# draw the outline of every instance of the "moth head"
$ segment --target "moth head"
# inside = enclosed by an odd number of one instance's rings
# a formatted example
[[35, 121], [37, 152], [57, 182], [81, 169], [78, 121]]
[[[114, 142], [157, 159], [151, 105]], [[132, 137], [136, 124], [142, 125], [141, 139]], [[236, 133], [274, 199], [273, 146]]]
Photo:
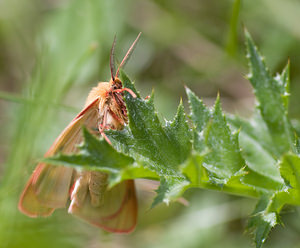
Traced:
[[122, 88], [123, 86], [121, 80], [119, 78], [115, 77], [116, 78], [112, 81], [111, 86], [111, 90], [123, 89]]

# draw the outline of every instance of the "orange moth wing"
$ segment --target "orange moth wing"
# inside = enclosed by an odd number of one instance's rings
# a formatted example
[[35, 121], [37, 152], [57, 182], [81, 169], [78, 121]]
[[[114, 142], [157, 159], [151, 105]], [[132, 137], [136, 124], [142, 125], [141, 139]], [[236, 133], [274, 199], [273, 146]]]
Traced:
[[[19, 210], [30, 217], [45, 216], [51, 215], [55, 208], [61, 208], [65, 207], [69, 196], [69, 191], [74, 170], [73, 168], [52, 165], [43, 163], [39, 163], [26, 185], [19, 202]], [[77, 115], [58, 137], [45, 155], [45, 157], [54, 155], [59, 152], [68, 153], [76, 152], [77, 148], [76, 146], [82, 141], [82, 125], [91, 125], [93, 121], [96, 124], [97, 116], [97, 105], [100, 100], [96, 99]]]
[[[71, 204], [69, 208], [69, 212], [79, 217], [92, 224], [111, 232], [126, 233], [130, 232], [135, 228], [137, 219], [137, 203], [134, 182], [133, 180], [128, 180], [117, 185], [111, 189], [104, 192], [104, 203], [96, 207], [91, 204], [91, 194], [88, 194], [90, 180], [86, 180], [85, 185], [80, 185], [81, 189], [85, 187], [86, 193], [82, 196], [80, 191], [76, 197], [83, 198], [81, 205]], [[64, 208], [68, 201], [74, 176], [77, 174], [75, 169], [69, 167], [57, 166], [43, 163], [39, 163], [29, 180], [20, 198], [19, 205], [19, 210], [30, 217], [47, 216], [51, 215], [56, 208]], [[67, 154], [72, 153], [77, 151], [77, 146], [82, 140], [82, 127], [83, 125], [90, 129], [97, 127], [98, 115], [98, 107], [101, 101], [98, 97], [88, 105], [88, 106], [79, 113], [60, 135], [45, 155], [45, 157], [54, 155], [60, 152]], [[95, 172], [83, 172], [84, 176]]]

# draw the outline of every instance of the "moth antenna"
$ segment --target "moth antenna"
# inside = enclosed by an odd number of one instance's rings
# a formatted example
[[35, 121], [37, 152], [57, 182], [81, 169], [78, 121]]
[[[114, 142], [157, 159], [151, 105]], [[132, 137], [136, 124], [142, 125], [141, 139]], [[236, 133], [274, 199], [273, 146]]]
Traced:
[[132, 53], [133, 52], [137, 42], [141, 34], [141, 32], [140, 32], [135, 40], [132, 44], [131, 46], [127, 52], [118, 68], [116, 73], [115, 76], [116, 77], [118, 77], [120, 68], [124, 66], [130, 57]]
[[110, 57], [110, 65], [111, 77], [114, 82], [115, 79], [115, 55], [114, 57], [115, 53], [116, 37], [116, 36], [115, 34], [111, 50]]

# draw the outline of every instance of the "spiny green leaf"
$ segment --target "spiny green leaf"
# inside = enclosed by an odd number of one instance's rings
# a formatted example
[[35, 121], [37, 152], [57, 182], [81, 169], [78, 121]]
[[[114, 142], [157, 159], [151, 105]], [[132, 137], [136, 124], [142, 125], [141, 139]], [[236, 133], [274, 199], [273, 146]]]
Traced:
[[256, 188], [256, 190], [265, 192], [270, 190], [273, 191], [280, 190], [284, 187], [284, 183], [280, 175], [278, 163], [275, 159], [276, 150], [274, 148], [270, 135], [264, 122], [259, 113], [256, 112], [250, 122], [237, 116], [226, 116], [230, 124], [237, 130], [239, 130], [239, 142], [242, 154], [249, 168], [247, 169], [248, 173], [242, 178], [243, 183]]
[[208, 122], [211, 117], [210, 109], [207, 108], [204, 104], [190, 89], [186, 87], [186, 93], [188, 97], [191, 114], [190, 115], [192, 122], [194, 126], [193, 135], [193, 148], [200, 153], [205, 152], [206, 148], [207, 149], [204, 138], [203, 133], [204, 128], [207, 126]]
[[275, 212], [268, 212], [267, 209], [269, 203], [269, 199], [268, 196], [263, 196], [259, 201], [248, 223], [248, 229], [253, 232], [254, 236], [255, 243], [257, 248], [260, 248], [266, 240], [271, 229], [277, 224], [278, 224], [279, 220], [278, 214]]
[[124, 180], [139, 178], [157, 179], [159, 178], [156, 173], [144, 167], [134, 163], [133, 159], [123, 154], [118, 152], [110, 145], [103, 139], [99, 139], [91, 134], [84, 128], [83, 131], [84, 139], [84, 143], [79, 146], [79, 153], [70, 155], [59, 154], [59, 155], [52, 157], [43, 159], [44, 162], [49, 163], [55, 165], [61, 165], [68, 166], [77, 167], [81, 169], [94, 170], [98, 170], [104, 172], [110, 173], [109, 182], [110, 187]]
[[[280, 172], [286, 184], [281, 186], [281, 189], [279, 189], [271, 195], [265, 194], [258, 203], [257, 207], [249, 221], [248, 228], [253, 231], [255, 238], [256, 247], [261, 247], [265, 241], [270, 231], [275, 225], [279, 223], [279, 215], [280, 211], [285, 204], [293, 204], [300, 205], [300, 194], [299, 190], [300, 186], [300, 160], [298, 156], [293, 154], [286, 154], [281, 161], [280, 166]], [[271, 184], [266, 181], [265, 182], [268, 186]], [[262, 187], [266, 189], [268, 187]]]
[[[148, 100], [144, 100], [139, 97], [133, 98], [128, 93], [125, 97], [129, 120], [129, 126], [124, 132], [109, 132], [109, 134], [115, 141], [116, 147], [120, 148], [130, 156], [137, 160], [142, 160], [147, 161], [149, 167], [160, 175], [163, 176], [168, 175], [179, 176], [177, 169], [188, 157], [191, 151], [191, 134], [184, 113], [182, 104], [179, 105], [176, 116], [172, 122], [167, 122], [165, 126], [162, 126], [156, 113], [153, 104], [152, 97]], [[120, 76], [125, 87], [130, 88], [136, 92], [134, 86], [125, 74], [121, 71]], [[125, 150], [124, 146], [127, 146], [130, 145], [130, 149]]]
[[191, 134], [186, 119], [183, 105], [181, 100], [180, 103], [178, 107], [177, 113], [173, 121], [171, 122], [167, 122], [165, 129], [166, 134], [169, 139], [174, 145], [176, 150], [179, 154], [179, 160], [180, 164], [186, 160], [191, 151], [192, 146], [191, 139]]
[[243, 156], [247, 162], [247, 165], [253, 170], [257, 173], [271, 178], [273, 180], [283, 183], [277, 165], [277, 161], [266, 151], [260, 145], [257, 141], [253, 139], [244, 132], [241, 132], [239, 138], [240, 145], [242, 149], [242, 152]]
[[158, 203], [164, 202], [168, 205], [170, 202], [175, 200], [179, 198], [183, 193], [185, 189], [189, 184], [189, 182], [182, 177], [181, 178], [177, 177], [162, 177], [160, 181], [160, 185], [158, 189], [156, 191], [157, 195], [154, 200], [152, 204], [151, 208], [155, 207]]
[[280, 164], [280, 172], [286, 183], [288, 185], [292, 188], [296, 189], [300, 189], [300, 160], [299, 156], [292, 154], [288, 154], [284, 156], [281, 163]]
[[300, 159], [298, 155], [292, 154], [287, 154], [285, 155], [284, 155], [279, 165], [280, 167], [280, 172], [285, 182], [286, 186], [287, 187], [283, 190], [282, 190], [281, 194], [277, 196], [276, 201], [276, 205], [282, 206], [287, 203], [290, 204], [300, 205]]
[[[264, 151], [274, 157], [275, 157], [276, 152], [277, 152], [265, 122], [264, 121], [258, 110], [256, 110], [253, 115], [251, 119], [249, 120], [244, 119], [238, 116], [227, 115], [227, 120], [230, 125], [235, 129], [233, 130], [239, 131], [240, 135], [244, 134], [254, 141], [258, 143], [256, 144], [261, 147]], [[244, 149], [246, 148], [244, 147], [240, 144], [243, 150]]]
[[83, 133], [85, 142], [79, 147], [79, 154], [68, 155], [60, 154], [54, 157], [44, 159], [45, 162], [58, 165], [76, 166], [87, 169], [97, 169], [105, 170], [109, 172], [115, 172], [131, 164], [133, 164], [134, 160], [127, 156], [118, 152], [105, 141], [103, 139], [99, 140], [98, 138], [91, 134], [84, 128]]
[[190, 89], [186, 87], [186, 93], [188, 97], [190, 109], [191, 111], [191, 118], [196, 129], [199, 132], [203, 131], [207, 124], [211, 116], [210, 111], [204, 104]]
[[249, 33], [246, 30], [245, 35], [248, 54], [247, 55], [249, 61], [250, 73], [248, 74], [248, 78], [253, 86], [255, 95], [256, 95], [258, 102], [258, 107], [265, 122], [266, 122], [268, 129], [276, 147], [278, 157], [284, 152], [293, 151], [295, 150], [294, 143], [294, 139], [292, 127], [287, 116], [287, 97], [290, 92], [287, 92], [289, 83], [288, 68], [278, 77], [272, 78], [264, 62], [264, 60], [257, 50], [253, 41]]
[[247, 174], [242, 177], [241, 180], [245, 185], [251, 186], [258, 192], [260, 192], [260, 194], [270, 193], [271, 192], [275, 192], [282, 189], [284, 186], [284, 184], [273, 179], [267, 176], [263, 176], [263, 175], [258, 173], [254, 171], [248, 167], [247, 170]]
[[213, 180], [209, 174], [208, 170], [202, 166], [204, 160], [205, 154], [201, 155], [197, 153], [193, 153], [187, 161], [181, 167], [182, 174], [186, 176], [190, 183], [186, 188], [191, 187], [197, 187], [209, 189], [220, 190], [222, 191], [240, 195], [246, 195], [255, 197], [259, 196], [259, 195], [254, 187], [243, 184], [241, 180], [246, 173], [243, 168], [226, 181], [219, 180], [220, 184], [215, 180]]
[[231, 131], [222, 112], [219, 99], [218, 97], [215, 104], [214, 111], [212, 117], [204, 131], [205, 142], [210, 152], [206, 155], [204, 159], [203, 166], [206, 168], [216, 176], [221, 179], [228, 179], [243, 167], [245, 166], [245, 162], [241, 156], [238, 142], [237, 135], [232, 135]]
[[219, 98], [217, 98], [215, 105], [214, 110], [210, 111], [203, 103], [190, 89], [186, 88], [191, 110], [191, 116], [194, 126], [195, 124], [194, 139], [194, 148], [198, 151], [203, 153], [205, 149], [209, 150], [203, 161], [203, 166], [220, 179], [228, 179], [245, 165], [245, 163], [240, 154], [237, 136], [233, 136], [230, 129], [227, 124], [226, 120], [222, 113]]
[[289, 94], [290, 78], [290, 66], [289, 61], [281, 74], [279, 74], [274, 78], [277, 82], [277, 83], [280, 87], [282, 100], [284, 105], [285, 109], [288, 110], [289, 100], [290, 92]]

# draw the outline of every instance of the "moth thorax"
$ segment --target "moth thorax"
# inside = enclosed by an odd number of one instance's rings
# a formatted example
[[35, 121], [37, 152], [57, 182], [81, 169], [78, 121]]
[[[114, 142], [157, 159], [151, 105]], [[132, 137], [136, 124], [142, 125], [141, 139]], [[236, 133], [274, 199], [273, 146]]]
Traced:
[[110, 83], [106, 82], [101, 82], [95, 87], [93, 87], [88, 96], [86, 100], [85, 106], [87, 106], [95, 100], [95, 99], [99, 98], [104, 100], [111, 86], [110, 87]]
[[89, 186], [89, 190], [91, 199], [91, 202], [92, 206], [97, 207], [101, 206], [103, 204], [104, 200], [104, 195], [107, 188], [108, 182], [108, 174], [100, 172], [98, 172], [92, 171], [94, 172], [90, 172]]

